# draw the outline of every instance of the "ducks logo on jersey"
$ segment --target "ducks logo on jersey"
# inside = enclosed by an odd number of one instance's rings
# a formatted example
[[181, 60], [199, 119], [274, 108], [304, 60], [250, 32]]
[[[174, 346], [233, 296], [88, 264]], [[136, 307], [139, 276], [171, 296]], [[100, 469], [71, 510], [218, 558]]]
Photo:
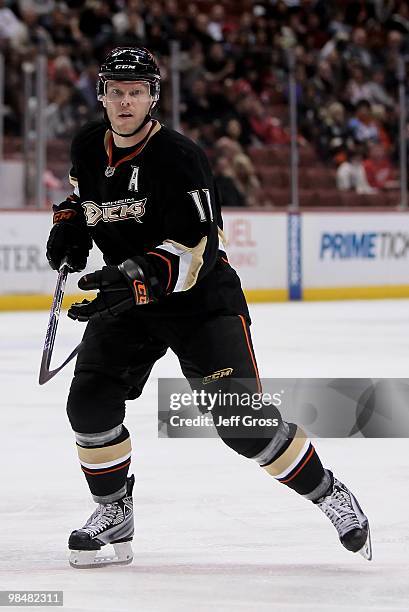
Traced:
[[95, 226], [101, 220], [104, 222], [114, 222], [132, 219], [139, 223], [142, 223], [141, 218], [145, 213], [145, 209], [147, 198], [141, 200], [137, 200], [130, 198], [111, 202], [104, 202], [99, 205], [92, 201], [87, 201], [82, 203], [88, 226]]

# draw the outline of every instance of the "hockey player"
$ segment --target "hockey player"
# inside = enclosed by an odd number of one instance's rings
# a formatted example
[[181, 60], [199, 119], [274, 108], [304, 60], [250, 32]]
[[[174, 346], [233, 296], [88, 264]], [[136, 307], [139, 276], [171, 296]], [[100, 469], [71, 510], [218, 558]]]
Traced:
[[[250, 332], [250, 318], [238, 276], [229, 263], [224, 245], [220, 207], [207, 157], [191, 140], [163, 126], [151, 116], [160, 94], [160, 73], [153, 55], [144, 48], [118, 48], [109, 53], [99, 72], [98, 99], [103, 103], [105, 119], [86, 124], [73, 139], [71, 180], [75, 192], [54, 209], [54, 222], [47, 245], [47, 257], [52, 268], [58, 270], [64, 257], [73, 271], [83, 270], [93, 241], [103, 253], [106, 266], [79, 279], [81, 290], [98, 290], [97, 298], [72, 305], [68, 313], [72, 319], [87, 322], [83, 346], [79, 353], [66, 407], [75, 436], [80, 463], [97, 508], [82, 528], [73, 531], [68, 541], [73, 567], [92, 567], [115, 563], [129, 563], [132, 559], [133, 514], [132, 501], [133, 476], [127, 477], [131, 458], [130, 434], [124, 425], [125, 401], [139, 397], [155, 362], [172, 348], [188, 381], [200, 380], [224, 369], [231, 374], [223, 379], [223, 389], [232, 389], [236, 379], [248, 380], [253, 391], [260, 391], [260, 382]], [[371, 558], [368, 520], [350, 490], [323, 467], [317, 452], [300, 427], [282, 421], [274, 436], [230, 437], [227, 430], [217, 429], [224, 442], [240, 454], [255, 461], [273, 477], [312, 502], [325, 513], [336, 528], [341, 542], [349, 550]], [[97, 551], [107, 543], [114, 544], [116, 556], [98, 558]], [[212, 413], [224, 413], [219, 406]]]

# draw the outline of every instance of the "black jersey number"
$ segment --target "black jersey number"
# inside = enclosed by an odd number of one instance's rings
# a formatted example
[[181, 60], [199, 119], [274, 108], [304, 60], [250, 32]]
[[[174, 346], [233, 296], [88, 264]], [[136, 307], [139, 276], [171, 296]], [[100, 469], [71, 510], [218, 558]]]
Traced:
[[199, 192], [199, 190], [188, 191], [189, 195], [191, 196], [196, 207], [197, 211], [199, 215], [200, 222], [205, 222], [208, 220], [206, 215], [206, 211], [202, 201], [202, 198], [200, 192], [201, 190], [205, 194], [205, 198], [209, 214], [210, 221], [213, 221], [213, 214], [211, 205], [210, 194], [209, 189], [202, 188]]

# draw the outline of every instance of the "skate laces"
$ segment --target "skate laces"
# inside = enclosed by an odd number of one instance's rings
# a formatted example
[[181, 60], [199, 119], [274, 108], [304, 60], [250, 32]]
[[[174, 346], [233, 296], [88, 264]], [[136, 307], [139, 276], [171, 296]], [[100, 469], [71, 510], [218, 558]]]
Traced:
[[99, 504], [97, 508], [88, 520], [85, 525], [81, 530], [88, 533], [92, 536], [99, 533], [111, 525], [112, 525], [119, 509], [118, 503], [109, 503], [107, 504]]
[[331, 521], [341, 537], [354, 528], [362, 528], [356, 513], [352, 505], [349, 493], [340, 482], [334, 479], [334, 485], [332, 493], [324, 497], [323, 500], [316, 503], [320, 508]]

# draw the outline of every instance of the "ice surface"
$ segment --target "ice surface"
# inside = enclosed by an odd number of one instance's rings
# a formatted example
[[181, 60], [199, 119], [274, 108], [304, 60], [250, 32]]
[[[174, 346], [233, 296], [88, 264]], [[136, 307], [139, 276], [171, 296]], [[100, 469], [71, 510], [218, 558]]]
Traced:
[[[74, 570], [69, 567], [66, 540], [71, 529], [81, 526], [94, 507], [78, 465], [73, 438], [65, 413], [65, 401], [72, 371], [72, 364], [42, 388], [36, 384], [48, 313], [0, 314], [1, 493], [0, 500], [1, 549], [0, 562], [0, 589], [64, 590], [65, 611], [226, 612], [270, 610], [285, 611], [370, 611], [409, 610], [409, 535], [408, 440], [321, 440], [316, 443], [324, 463], [356, 492], [371, 521], [374, 551], [372, 563], [342, 549], [334, 529], [315, 507], [270, 478], [252, 462], [239, 457], [217, 440], [158, 439], [156, 428], [156, 377], [180, 375], [178, 363], [170, 354], [157, 364], [140, 400], [129, 403], [126, 422], [133, 439], [133, 470], [135, 474], [136, 532], [134, 542], [135, 560], [131, 566], [90, 570]], [[265, 377], [408, 377], [409, 356], [409, 305], [407, 301], [252, 305], [253, 337], [261, 374]], [[83, 326], [61, 316], [56, 346], [56, 364], [78, 342]]]

